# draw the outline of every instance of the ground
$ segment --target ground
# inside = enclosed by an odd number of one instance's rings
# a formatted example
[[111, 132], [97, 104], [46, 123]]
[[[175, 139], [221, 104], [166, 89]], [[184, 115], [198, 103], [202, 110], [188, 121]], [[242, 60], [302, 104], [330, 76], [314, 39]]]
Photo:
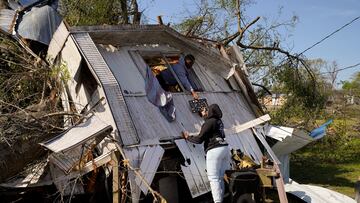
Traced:
[[341, 114], [334, 113], [334, 123], [331, 125], [325, 138], [309, 145], [298, 151], [291, 156], [290, 174], [291, 178], [300, 183], [317, 185], [336, 191], [354, 198], [355, 196], [354, 186], [356, 181], [360, 180], [360, 110], [360, 106], [349, 106], [342, 110]]

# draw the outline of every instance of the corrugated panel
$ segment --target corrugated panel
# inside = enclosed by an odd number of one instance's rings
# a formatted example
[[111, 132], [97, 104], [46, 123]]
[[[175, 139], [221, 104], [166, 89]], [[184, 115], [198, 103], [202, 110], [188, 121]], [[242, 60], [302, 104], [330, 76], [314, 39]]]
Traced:
[[289, 154], [303, 147], [314, 140], [314, 138], [310, 137], [309, 134], [304, 131], [295, 129], [291, 135], [292, 136], [288, 136], [283, 140], [278, 142], [273, 146], [272, 147], [273, 151], [278, 155], [284, 155]]
[[83, 158], [84, 154], [88, 153], [89, 151], [80, 146], [79, 146], [75, 149], [73, 149], [67, 152], [52, 153], [49, 157], [50, 162], [56, 165], [56, 166], [67, 174], [75, 167], [78, 167], [80, 162], [80, 159]]
[[0, 12], [0, 29], [5, 32], [9, 34], [12, 34], [13, 28], [14, 16], [15, 18], [16, 12], [14, 10], [8, 9], [1, 9]]
[[[200, 58], [194, 65], [194, 70], [196, 74], [204, 85], [206, 91], [224, 91], [228, 92], [231, 91], [231, 90], [225, 79], [208, 67], [209, 66], [207, 61], [203, 62]], [[202, 64], [206, 64], [205, 66]], [[211, 87], [206, 87], [209, 86]]]
[[85, 122], [73, 127], [56, 137], [40, 144], [50, 150], [56, 153], [62, 151], [72, 148], [81, 144], [97, 136], [101, 135], [105, 133], [109, 133], [112, 131], [112, 127], [103, 122], [95, 116], [92, 116]]
[[88, 33], [79, 33], [73, 35], [75, 40], [83, 55], [86, 59], [91, 69], [95, 72], [102, 84], [111, 110], [121, 138], [123, 144], [128, 145], [137, 144], [139, 141], [136, 131], [129, 112], [126, 105], [121, 89], [116, 79], [104, 60]]
[[[180, 135], [181, 131], [186, 130], [190, 132], [199, 132], [203, 121], [203, 119], [196, 114], [190, 112], [188, 101], [193, 98], [187, 94], [173, 94], [174, 103], [176, 108], [176, 120], [170, 123], [164, 118], [157, 108], [149, 102], [145, 96], [139, 96], [133, 97], [129, 96], [125, 97], [134, 120], [139, 137], [141, 145], [150, 144], [158, 144], [158, 140], [162, 138], [176, 137]], [[223, 112], [223, 121], [226, 129], [232, 129], [233, 127], [254, 119], [255, 117], [240, 95], [236, 92], [228, 93], [219, 93], [200, 93], [200, 97], [204, 97], [207, 98], [209, 104], [216, 103], [219, 105]], [[230, 144], [232, 148], [240, 149], [248, 155], [252, 156], [258, 163], [261, 160], [262, 154], [251, 131], [244, 131], [244, 132], [233, 134], [227, 134], [227, 139], [231, 140]]]
[[141, 75], [134, 62], [126, 49], [122, 48], [118, 49], [109, 45], [98, 46], [100, 52], [104, 58], [108, 66], [109, 67], [119, 83], [124, 94], [145, 94], [145, 83], [144, 79]]
[[192, 196], [194, 198], [210, 191], [210, 186], [209, 181], [207, 177], [206, 170], [206, 166], [205, 153], [202, 145], [198, 145], [187, 142], [183, 140], [176, 140], [175, 142], [177, 146], [181, 152], [185, 160], [185, 166], [181, 165], [182, 170], [186, 181]]
[[[151, 146], [147, 147], [144, 155], [140, 165], [140, 170], [138, 171], [142, 176], [143, 177], [136, 176], [135, 181], [140, 188], [143, 192], [145, 194], [147, 194], [148, 190], [148, 186], [147, 188], [146, 183], [148, 184], [151, 185], [151, 184], [156, 172], [165, 151], [161, 146], [157, 145], [155, 146]], [[144, 179], [146, 182], [144, 184]]]
[[355, 203], [357, 202], [353, 199], [347, 196], [331, 190], [322, 187], [310, 185], [300, 184], [292, 180], [289, 184], [285, 184], [285, 189], [287, 193], [290, 193], [298, 197], [304, 201], [308, 203]]
[[16, 188], [22, 188], [35, 186], [39, 186], [43, 185], [42, 182], [46, 184], [50, 184], [43, 181], [40, 181], [40, 179], [43, 175], [45, 171], [45, 167], [48, 165], [48, 161], [43, 161], [41, 162], [33, 165], [27, 168], [20, 177], [15, 177], [11, 179], [4, 183], [0, 184], [1, 187]]
[[64, 22], [62, 21], [57, 29], [53, 35], [53, 36], [50, 42], [47, 53], [47, 60], [52, 63], [56, 58], [59, 53], [62, 49], [69, 35], [68, 29], [67, 28]]

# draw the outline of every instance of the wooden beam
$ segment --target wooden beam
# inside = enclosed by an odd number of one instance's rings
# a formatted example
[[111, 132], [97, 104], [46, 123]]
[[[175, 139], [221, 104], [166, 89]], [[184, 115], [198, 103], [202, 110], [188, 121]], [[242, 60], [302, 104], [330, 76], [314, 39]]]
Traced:
[[159, 25], [163, 25], [162, 16], [157, 16], [157, 20]]
[[275, 181], [277, 189], [280, 202], [281, 203], [288, 203], [288, 200], [286, 194], [283, 178], [281, 172], [277, 163], [275, 162], [274, 161], [274, 166], [276, 171], [279, 173], [279, 177], [275, 178]]
[[113, 169], [112, 167], [113, 175], [113, 181], [112, 185], [113, 195], [113, 203], [119, 203], [119, 162], [117, 157], [115, 153], [114, 152], [111, 154], [111, 158], [113, 163]]
[[[259, 110], [252, 100], [250, 96], [246, 85], [244, 81], [241, 77], [241, 76], [238, 72], [238, 71], [245, 76], [245, 74], [243, 70], [241, 69], [237, 71], [235, 69], [235, 71], [233, 75], [241, 90], [246, 100], [256, 116], [259, 116], [263, 114], [260, 108]], [[222, 46], [220, 46], [219, 49], [222, 56], [227, 59], [231, 61], [230, 57], [229, 56], [226, 52], [225, 48]]]
[[226, 130], [225, 128], [225, 132], [230, 134], [239, 133], [243, 131], [254, 127], [270, 120], [271, 119], [269, 115], [267, 114], [260, 117], [253, 120], [252, 120], [240, 125], [232, 127], [233, 128]]

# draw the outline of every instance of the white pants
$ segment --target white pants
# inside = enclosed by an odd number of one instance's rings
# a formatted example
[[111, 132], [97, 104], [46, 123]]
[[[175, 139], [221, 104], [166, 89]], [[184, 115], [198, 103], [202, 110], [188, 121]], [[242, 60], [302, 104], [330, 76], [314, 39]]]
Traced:
[[206, 155], [206, 165], [208, 178], [210, 182], [210, 185], [213, 199], [215, 203], [222, 203], [225, 188], [224, 184], [224, 180], [223, 178], [226, 170], [230, 168], [230, 154], [228, 146], [222, 146], [220, 147], [214, 148], [209, 150]]

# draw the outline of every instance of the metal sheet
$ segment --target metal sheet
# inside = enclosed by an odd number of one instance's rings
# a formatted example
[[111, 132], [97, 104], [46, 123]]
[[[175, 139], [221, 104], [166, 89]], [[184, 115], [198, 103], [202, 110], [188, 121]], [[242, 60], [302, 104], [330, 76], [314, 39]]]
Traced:
[[286, 137], [281, 141], [277, 142], [272, 148], [276, 155], [286, 155], [291, 153], [301, 148], [311, 142], [314, 141], [314, 138], [310, 137], [305, 131], [295, 129], [291, 135]]
[[44, 181], [42, 177], [43, 177], [45, 170], [46, 166], [48, 165], [48, 161], [42, 161], [40, 162], [28, 167], [18, 178], [18, 176], [11, 179], [4, 183], [0, 184], [1, 187], [14, 188], [21, 188], [38, 186], [45, 185], [50, 185], [53, 183], [50, 181]]
[[283, 141], [286, 137], [291, 137], [294, 131], [294, 128], [287, 127], [281, 126], [276, 126], [268, 125], [270, 126], [266, 126], [266, 136], [268, 136], [279, 141]]
[[140, 73], [126, 48], [120, 48], [118, 49], [109, 45], [101, 45], [97, 47], [104, 58], [104, 59], [119, 83], [124, 94], [145, 94], [145, 83], [144, 79]]
[[290, 183], [289, 184], [285, 184], [285, 189], [287, 193], [290, 193], [309, 203], [325, 203], [323, 202], [330, 203], [355, 203], [357, 202], [353, 199], [347, 196], [331, 190], [322, 187], [310, 185], [300, 184], [294, 181], [290, 181]]
[[13, 26], [14, 18], [16, 14], [16, 11], [9, 9], [0, 9], [0, 29], [5, 32], [9, 34], [12, 34], [13, 30]]
[[206, 61], [205, 61], [201, 58], [195, 60], [195, 63], [193, 69], [196, 74], [199, 78], [205, 89], [203, 90], [208, 91], [224, 91], [228, 92], [231, 91], [231, 90], [225, 79], [218, 74], [214, 72], [215, 71], [208, 67], [211, 65]]
[[87, 61], [91, 69], [95, 72], [97, 76], [100, 80], [105, 92], [106, 96], [108, 102], [120, 135], [122, 143], [125, 145], [137, 144], [139, 141], [131, 116], [128, 109], [120, 87], [116, 79], [95, 45], [90, 36], [86, 33], [80, 33], [73, 35], [78, 46], [83, 55]]
[[142, 176], [143, 177], [136, 176], [135, 180], [136, 184], [140, 187], [141, 191], [145, 194], [147, 194], [148, 190], [148, 188], [147, 184], [151, 186], [151, 184], [156, 172], [165, 151], [161, 146], [157, 145], [155, 146], [151, 146], [147, 147], [140, 165], [140, 170], [138, 171]]
[[181, 152], [185, 160], [185, 166], [181, 165], [181, 168], [190, 191], [193, 198], [197, 197], [210, 191], [210, 184], [206, 172], [206, 166], [205, 153], [202, 145], [198, 145], [187, 142], [183, 140], [176, 140], [175, 142], [177, 146]]
[[59, 152], [64, 151], [68, 149], [79, 145], [97, 136], [101, 135], [105, 133], [109, 133], [113, 130], [111, 126], [103, 122], [95, 116], [92, 116], [85, 122], [73, 127], [56, 137], [40, 144], [50, 150], [56, 153]]
[[[190, 132], [199, 132], [204, 119], [190, 112], [188, 101], [193, 98], [187, 94], [173, 94], [174, 103], [177, 110], [176, 113], [176, 120], [170, 123], [164, 118], [157, 108], [149, 102], [145, 96], [129, 96], [125, 97], [130, 111], [133, 117], [134, 121], [140, 140], [140, 145], [153, 144], [159, 144], [158, 140], [179, 136], [182, 130], [186, 130]], [[200, 97], [207, 98], [209, 104], [216, 103], [219, 105], [223, 112], [223, 121], [225, 126], [225, 130], [231, 129], [248, 121], [255, 119], [255, 117], [240, 95], [237, 92], [229, 93], [216, 92], [218, 93], [200, 93]], [[261, 159], [262, 154], [252, 133], [248, 131], [244, 131], [244, 132], [226, 135], [231, 147], [236, 149], [240, 149], [250, 156], [254, 157], [255, 161], [259, 163]]]
[[[127, 159], [128, 159], [133, 168], [138, 169], [140, 168], [140, 164], [142, 160], [144, 154], [147, 147], [145, 146], [138, 146], [140, 147], [124, 148], [123, 150]], [[136, 176], [135, 175], [134, 171], [129, 171], [128, 179], [129, 179], [131, 191], [131, 202], [136, 203], [138, 203], [140, 199], [141, 191], [140, 187], [136, 184], [135, 179]]]
[[57, 28], [60, 24], [62, 20], [61, 16], [51, 7], [47, 5], [40, 7], [34, 7], [28, 12], [24, 14], [20, 23], [17, 31], [20, 36], [26, 39], [37, 41], [46, 45], [49, 45], [53, 35]]
[[288, 154], [286, 155], [282, 155], [278, 156], [278, 158], [281, 163], [281, 165], [279, 167], [285, 183], [289, 183], [290, 177], [290, 155]]

